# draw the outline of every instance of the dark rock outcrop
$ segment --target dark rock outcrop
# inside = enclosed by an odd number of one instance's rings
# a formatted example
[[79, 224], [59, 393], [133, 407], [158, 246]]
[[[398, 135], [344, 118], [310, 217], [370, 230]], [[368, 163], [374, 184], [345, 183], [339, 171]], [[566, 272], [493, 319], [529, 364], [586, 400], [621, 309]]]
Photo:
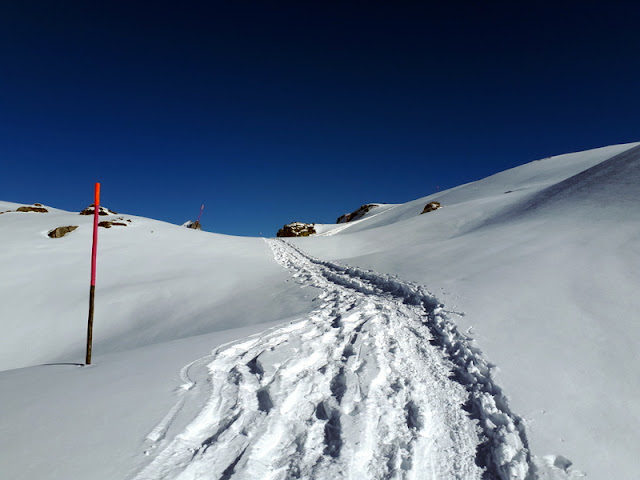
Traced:
[[43, 205], [39, 204], [35, 204], [32, 206], [23, 206], [19, 207], [16, 211], [21, 212], [31, 212], [42, 213], [46, 213], [49, 211], [45, 208], [41, 206]]
[[78, 226], [62, 226], [54, 229], [48, 232], [48, 236], [51, 238], [61, 238], [78, 228]]
[[431, 202], [426, 205], [421, 213], [422, 214], [426, 213], [442, 208], [442, 206], [439, 202], [435, 201]]
[[[117, 213], [108, 209], [108, 208], [100, 206], [99, 208], [98, 215], [100, 216], [113, 215], [117, 215]], [[96, 205], [92, 204], [91, 205], [83, 210], [78, 214], [82, 215], [93, 215], [94, 213], [95, 206]]]
[[316, 233], [315, 224], [310, 224], [299, 222], [295, 222], [288, 224], [284, 225], [282, 229], [277, 232], [277, 237], [306, 237]]
[[361, 218], [372, 209], [379, 206], [381, 204], [366, 204], [363, 205], [353, 212], [345, 214], [341, 216], [337, 219], [336, 223], [346, 223], [352, 221], [357, 220]]
[[192, 229], [200, 230], [202, 229], [201, 225], [199, 221], [187, 221], [181, 226]]
[[127, 224], [123, 222], [117, 221], [102, 221], [98, 223], [98, 227], [110, 228], [113, 226], [127, 226]]

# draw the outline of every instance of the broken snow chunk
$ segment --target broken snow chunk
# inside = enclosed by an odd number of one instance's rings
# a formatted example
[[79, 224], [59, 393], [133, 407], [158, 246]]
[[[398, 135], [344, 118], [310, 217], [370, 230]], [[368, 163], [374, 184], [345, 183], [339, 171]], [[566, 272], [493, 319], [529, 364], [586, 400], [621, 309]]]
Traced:
[[537, 472], [540, 474], [538, 478], [582, 478], [588, 476], [584, 472], [574, 469], [572, 461], [561, 455], [546, 455], [541, 457], [533, 457], [533, 460], [537, 468]]
[[543, 457], [547, 462], [557, 468], [567, 471], [573, 464], [570, 460], [560, 455], [548, 455]]

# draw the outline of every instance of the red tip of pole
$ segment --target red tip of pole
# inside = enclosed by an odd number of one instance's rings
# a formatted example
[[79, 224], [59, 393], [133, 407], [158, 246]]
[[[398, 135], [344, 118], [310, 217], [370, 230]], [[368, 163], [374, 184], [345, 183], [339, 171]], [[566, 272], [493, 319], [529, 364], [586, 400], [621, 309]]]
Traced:
[[94, 203], [96, 207], [99, 206], [100, 200], [100, 183], [96, 183], [95, 186], [95, 196]]

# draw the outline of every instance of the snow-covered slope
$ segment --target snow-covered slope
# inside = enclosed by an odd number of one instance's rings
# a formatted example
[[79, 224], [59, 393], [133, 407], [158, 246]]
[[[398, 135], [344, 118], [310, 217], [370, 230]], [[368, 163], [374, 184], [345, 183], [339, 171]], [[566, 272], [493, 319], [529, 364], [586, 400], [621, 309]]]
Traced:
[[[0, 478], [25, 479], [126, 478], [147, 460], [145, 438], [173, 404], [173, 390], [180, 384], [179, 372], [184, 365], [211, 352], [218, 345], [256, 333], [312, 310], [311, 295], [289, 281], [290, 275], [273, 260], [272, 252], [262, 239], [232, 237], [202, 232], [135, 216], [100, 217], [100, 220], [123, 217], [128, 225], [99, 230], [98, 265], [94, 327], [93, 365], [79, 369], [77, 364], [83, 363], [88, 306], [92, 218], [47, 207], [49, 213], [15, 212], [20, 204], [0, 202], [0, 220], [0, 370], [0, 459]], [[61, 238], [49, 238], [46, 233], [55, 227], [77, 224], [78, 229]]]
[[[532, 451], [562, 453], [595, 478], [633, 478], [637, 475], [633, 452], [640, 448], [640, 383], [629, 380], [639, 376], [640, 296], [640, 198], [636, 192], [640, 181], [640, 148], [634, 143], [555, 157], [527, 164], [474, 183], [408, 203], [369, 220], [365, 218], [329, 239], [306, 239], [295, 243], [314, 255], [400, 276], [430, 286], [449, 307], [466, 313], [456, 321], [470, 331], [488, 358], [499, 366], [498, 380], [511, 397], [511, 406], [526, 418]], [[422, 206], [433, 199], [442, 202], [444, 208], [419, 216]]]
[[[302, 312], [308, 307], [295, 296], [287, 294], [286, 273], [272, 261], [269, 250], [260, 239], [215, 235], [130, 215], [100, 216], [100, 220], [122, 218], [127, 225], [99, 229], [95, 339], [97, 351], [104, 353], [221, 330], [272, 321]], [[11, 212], [0, 215], [0, 302], [4, 335], [0, 337], [0, 370], [56, 361], [82, 361], [88, 306], [90, 254], [93, 217], [47, 208], [49, 213]], [[77, 225], [78, 229], [61, 238], [51, 239], [46, 235], [53, 227]], [[0, 202], [0, 211], [15, 210], [19, 205]]]
[[[12, 212], [0, 214], [0, 370], [0, 471], [9, 478], [41, 479], [184, 478], [478, 478], [484, 468], [489, 478], [575, 478], [584, 470], [591, 478], [637, 478], [634, 454], [640, 447], [639, 356], [637, 347], [640, 275], [640, 202], [635, 192], [640, 179], [640, 146], [628, 144], [548, 158], [406, 204], [378, 206], [359, 219], [345, 224], [316, 226], [320, 235], [284, 243], [211, 234], [121, 214], [128, 226], [100, 230], [94, 366], [77, 368], [83, 357], [88, 289], [91, 218], [49, 208], [50, 213]], [[80, 227], [61, 239], [47, 238], [47, 231], [66, 224]], [[438, 200], [444, 208], [420, 215], [425, 203]], [[0, 202], [0, 213], [20, 205]]]

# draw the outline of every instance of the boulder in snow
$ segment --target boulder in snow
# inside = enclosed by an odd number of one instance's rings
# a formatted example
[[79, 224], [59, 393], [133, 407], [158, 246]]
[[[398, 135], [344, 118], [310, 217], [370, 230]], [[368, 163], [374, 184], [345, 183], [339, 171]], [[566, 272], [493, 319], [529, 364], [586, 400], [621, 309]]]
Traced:
[[199, 221], [188, 221], [181, 225], [187, 228], [193, 229], [200, 230], [202, 229], [201, 225]]
[[426, 213], [442, 208], [442, 206], [439, 202], [435, 201], [431, 202], [426, 205], [421, 213], [422, 214]]
[[[110, 228], [113, 226], [127, 226], [127, 224], [123, 222], [119, 221], [100, 221], [98, 225], [99, 227]], [[119, 219], [117, 220], [121, 220], [123, 219]]]
[[64, 236], [78, 228], [78, 226], [62, 226], [54, 229], [48, 232], [48, 236], [51, 238], [59, 238], [64, 237]]
[[315, 224], [310, 224], [299, 222], [295, 222], [288, 224], [284, 225], [282, 229], [277, 232], [277, 237], [306, 237], [316, 233]]

